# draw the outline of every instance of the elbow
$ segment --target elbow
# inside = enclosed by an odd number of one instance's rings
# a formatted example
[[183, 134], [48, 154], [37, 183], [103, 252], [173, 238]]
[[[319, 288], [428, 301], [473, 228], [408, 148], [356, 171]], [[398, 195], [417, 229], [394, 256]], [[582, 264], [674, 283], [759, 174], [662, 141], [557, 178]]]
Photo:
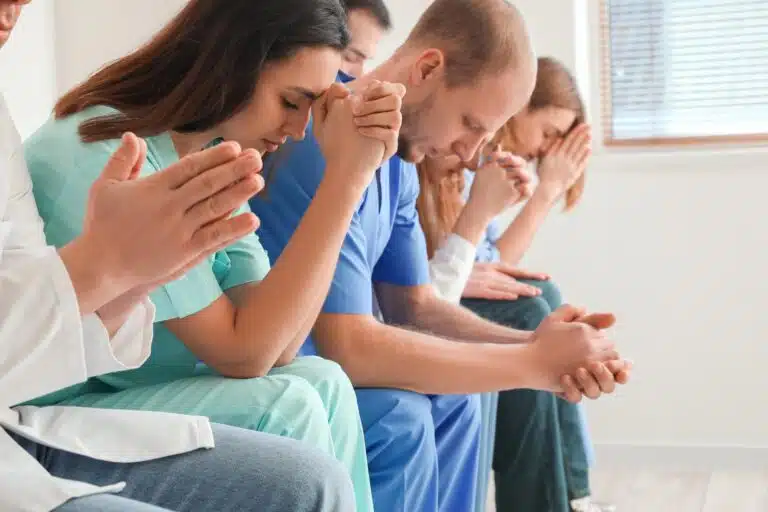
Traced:
[[336, 322], [319, 322], [314, 331], [313, 335], [319, 355], [335, 362], [341, 366], [354, 385], [362, 385], [368, 372], [368, 366], [372, 360], [367, 340], [371, 339], [372, 335], [367, 317], [358, 317], [354, 315], [347, 320]]
[[406, 317], [405, 320], [407, 324], [413, 324], [415, 320], [426, 314], [435, 300], [441, 300], [435, 288], [431, 285], [425, 285], [416, 287], [408, 294], [406, 303], [403, 312]]
[[217, 364], [211, 364], [211, 367], [222, 376], [231, 379], [251, 379], [265, 377], [276, 364], [271, 364], [266, 360], [260, 359], [245, 362]]
[[276, 361], [274, 365], [276, 367], [283, 367], [288, 365], [292, 363], [296, 358], [298, 354], [294, 351], [290, 351], [290, 353], [284, 353], [279, 356]]

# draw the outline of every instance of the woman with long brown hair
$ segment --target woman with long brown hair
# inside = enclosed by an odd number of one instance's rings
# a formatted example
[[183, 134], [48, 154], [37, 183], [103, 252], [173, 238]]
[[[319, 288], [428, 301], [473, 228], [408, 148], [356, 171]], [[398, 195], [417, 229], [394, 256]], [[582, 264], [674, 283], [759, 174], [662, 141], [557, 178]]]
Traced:
[[[349, 379], [337, 364], [318, 358], [296, 358], [326, 297], [342, 242], [356, 207], [376, 168], [395, 151], [402, 87], [378, 82], [354, 97], [335, 80], [348, 39], [345, 11], [338, 0], [193, 0], [143, 47], [103, 68], [64, 96], [56, 105], [55, 116], [26, 142], [26, 154], [48, 241], [61, 246], [77, 235], [87, 212], [85, 197], [103, 163], [115, 149], [123, 132], [132, 131], [146, 140], [145, 159], [135, 172], [150, 175], [205, 148], [223, 143], [242, 147], [244, 160], [260, 163], [262, 155], [275, 152], [287, 138], [302, 139], [312, 112], [316, 137], [328, 165], [313, 201], [288, 247], [273, 267], [255, 234], [220, 250], [176, 280], [156, 289], [150, 296], [156, 307], [154, 351], [144, 365], [136, 370], [103, 376], [82, 386], [40, 400], [45, 403], [117, 409], [145, 409], [201, 415], [220, 423], [291, 437], [316, 446], [342, 461], [353, 479], [358, 512], [373, 509], [363, 434], [355, 394]], [[353, 111], [364, 102], [379, 100], [378, 122], [357, 124]]]
[[[447, 298], [456, 300], [485, 318], [517, 329], [532, 330], [562, 303], [559, 291], [546, 275], [518, 270], [517, 266], [549, 212], [562, 202], [568, 212], [581, 200], [585, 183], [584, 171], [590, 155], [590, 130], [585, 121], [585, 109], [574, 78], [566, 68], [555, 59], [544, 57], [538, 60], [537, 83], [527, 107], [508, 122], [470, 163], [453, 160], [426, 160], [420, 167], [421, 194], [419, 200], [420, 221], [427, 237], [433, 282], [437, 291]], [[581, 408], [559, 399], [550, 393], [527, 390], [514, 390], [499, 393], [493, 461], [496, 485], [496, 505], [499, 512], [530, 510], [604, 512], [612, 508], [592, 502], [588, 474], [591, 451]], [[510, 152], [526, 162], [536, 162], [538, 182], [532, 194], [525, 178], [496, 163], [500, 150]], [[494, 218], [510, 206], [524, 201], [524, 205], [507, 229], [502, 230]], [[488, 434], [493, 435], [493, 414], [488, 414]], [[493, 400], [487, 396], [486, 409], [493, 410]]]

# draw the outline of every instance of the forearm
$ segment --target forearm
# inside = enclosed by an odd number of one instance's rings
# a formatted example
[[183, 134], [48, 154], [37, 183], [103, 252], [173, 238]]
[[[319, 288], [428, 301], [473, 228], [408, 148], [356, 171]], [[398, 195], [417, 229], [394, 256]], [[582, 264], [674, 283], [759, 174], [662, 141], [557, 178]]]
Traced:
[[429, 296], [407, 309], [412, 311], [407, 320], [409, 325], [421, 331], [426, 331], [442, 337], [473, 343], [515, 344], [528, 342], [531, 333], [508, 328], [486, 320], [473, 313], [468, 309], [441, 299], [436, 296]]
[[300, 341], [306, 338], [326, 298], [338, 259], [340, 249], [362, 192], [346, 185], [323, 181], [318, 189], [315, 197], [287, 246], [274, 266], [261, 283], [253, 288], [237, 310], [235, 318], [235, 336], [247, 344], [260, 343], [269, 339], [269, 347], [260, 347], [259, 356], [271, 368], [283, 354], [299, 351]]
[[278, 358], [274, 366], [278, 367], [282, 367], [287, 365], [294, 361], [303, 345], [306, 341], [308, 335], [311, 331], [317, 316], [316, 315], [307, 321], [295, 339], [291, 341], [283, 352]]
[[488, 213], [483, 210], [476, 202], [470, 199], [463, 208], [459, 217], [454, 226], [453, 233], [458, 235], [476, 247], [484, 235], [488, 225], [492, 218]]
[[472, 344], [462, 343], [383, 324], [372, 319], [359, 322], [355, 328], [345, 326], [329, 327], [322, 322], [314, 335], [321, 354], [339, 362], [356, 386], [403, 389], [426, 394], [468, 394], [526, 387], [531, 380], [532, 366], [527, 345]]
[[553, 188], [539, 185], [536, 191], [510, 225], [496, 244], [503, 262], [509, 265], [517, 265], [531, 245], [535, 236], [559, 197], [558, 191]]

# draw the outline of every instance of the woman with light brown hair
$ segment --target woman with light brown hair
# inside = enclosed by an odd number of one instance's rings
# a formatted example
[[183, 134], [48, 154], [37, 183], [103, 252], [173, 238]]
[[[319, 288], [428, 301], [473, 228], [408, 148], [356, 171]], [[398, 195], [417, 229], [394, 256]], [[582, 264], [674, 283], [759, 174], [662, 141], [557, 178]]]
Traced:
[[[522, 271], [516, 268], [550, 211], [562, 202], [567, 212], [579, 203], [585, 187], [584, 171], [590, 155], [591, 136], [583, 102], [573, 75], [557, 59], [539, 57], [537, 83], [527, 107], [508, 121], [472, 162], [461, 162], [456, 159], [427, 160], [419, 166], [421, 193], [418, 204], [420, 219], [428, 244], [433, 284], [440, 296], [460, 302], [484, 318], [518, 329], [535, 330], [541, 321], [562, 304], [559, 291], [547, 275]], [[592, 454], [581, 408], [544, 391], [516, 390], [499, 393], [497, 418], [493, 420], [494, 398], [486, 397], [488, 436], [498, 431], [493, 456], [498, 511], [528, 510], [604, 512], [613, 508], [592, 502], [587, 468]], [[495, 220], [500, 213], [517, 203], [525, 203], [508, 228], [502, 229]], [[538, 182], [533, 193], [522, 168], [535, 161]]]

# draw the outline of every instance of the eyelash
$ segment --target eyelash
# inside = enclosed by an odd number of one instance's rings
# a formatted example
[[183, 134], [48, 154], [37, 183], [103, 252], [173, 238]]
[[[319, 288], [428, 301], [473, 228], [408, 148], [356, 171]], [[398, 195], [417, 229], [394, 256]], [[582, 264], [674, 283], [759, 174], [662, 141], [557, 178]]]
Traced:
[[282, 102], [284, 107], [293, 110], [298, 110], [299, 108], [298, 106], [290, 102], [284, 98], [283, 97]]

